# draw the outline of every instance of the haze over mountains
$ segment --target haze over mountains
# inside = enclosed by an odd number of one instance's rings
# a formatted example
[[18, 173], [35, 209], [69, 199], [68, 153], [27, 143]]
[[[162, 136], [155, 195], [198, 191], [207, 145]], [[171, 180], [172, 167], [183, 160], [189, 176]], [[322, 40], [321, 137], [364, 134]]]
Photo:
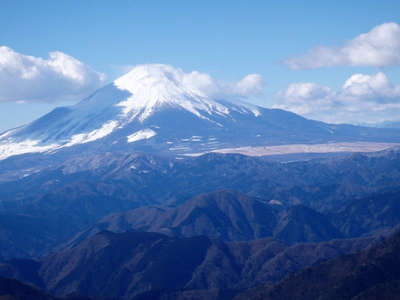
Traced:
[[282, 1], [118, 1], [1, 1], [0, 14], [0, 300], [400, 300], [400, 22], [400, 1], [363, 0], [361, 5], [347, 1], [291, 1], [289, 5]]
[[[198, 75], [163, 65], [141, 65], [74, 106], [60, 108], [25, 126], [5, 132], [0, 138], [0, 275], [21, 281], [4, 281], [15, 289], [6, 290], [10, 297], [22, 299], [19, 291], [45, 299], [90, 297], [94, 299], [172, 299], [227, 300], [235, 297], [281, 295], [280, 285], [295, 285], [298, 280], [312, 286], [303, 275], [304, 269], [317, 270], [322, 262], [329, 260], [334, 264], [348, 254], [357, 256], [393, 234], [392, 229], [400, 223], [400, 149], [396, 146], [400, 141], [400, 130], [328, 124], [307, 119], [286, 111], [259, 107], [242, 101], [241, 92], [250, 79], [230, 88], [237, 98], [227, 101], [222, 93], [213, 93], [189, 80]], [[265, 157], [269, 145], [281, 150], [279, 158]], [[342, 155], [331, 154], [333, 147], [342, 147]], [[364, 261], [355, 258], [354, 267]], [[246, 154], [230, 154], [232, 149]]]

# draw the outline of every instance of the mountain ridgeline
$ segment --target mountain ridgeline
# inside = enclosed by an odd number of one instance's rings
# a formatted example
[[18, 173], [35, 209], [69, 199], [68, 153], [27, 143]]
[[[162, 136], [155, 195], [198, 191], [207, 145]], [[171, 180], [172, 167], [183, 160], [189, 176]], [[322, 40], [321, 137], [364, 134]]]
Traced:
[[[357, 154], [342, 158], [293, 162], [289, 163], [270, 162], [262, 158], [235, 155], [211, 154], [195, 158], [177, 160], [145, 154], [106, 153], [88, 157], [84, 155], [47, 168], [17, 180], [0, 183], [0, 223], [2, 227], [2, 240], [1, 255], [5, 257], [33, 257], [44, 254], [82, 231], [91, 231], [87, 228], [102, 223], [99, 219], [115, 213], [100, 229], [116, 228], [120, 231], [127, 229], [156, 231], [164, 234], [190, 236], [198, 234], [206, 234], [226, 240], [246, 240], [265, 237], [276, 237], [291, 243], [297, 241], [318, 241], [340, 237], [357, 237], [373, 231], [378, 232], [396, 225], [398, 220], [397, 200], [400, 178], [400, 154], [396, 149], [379, 153], [365, 155]], [[222, 190], [235, 191], [240, 193], [213, 193]], [[212, 196], [196, 196], [209, 192]]]
[[178, 299], [189, 299], [194, 295], [200, 299], [230, 299], [240, 292], [254, 286], [266, 283], [276, 283], [287, 274], [300, 270], [319, 261], [337, 257], [344, 254], [357, 252], [376, 242], [374, 238], [339, 240], [317, 244], [301, 244], [289, 246], [271, 239], [263, 239], [245, 242], [223, 242], [203, 236], [184, 238], [169, 237], [159, 233], [135, 232], [114, 233], [107, 231], [102, 231], [84, 240], [72, 247], [68, 247], [44, 257], [34, 264], [36, 268], [31, 269], [28, 276], [22, 277], [28, 263], [20, 263], [17, 259], [0, 264], [0, 275], [22, 279], [31, 284], [42, 282], [41, 287], [58, 296], [66, 296], [72, 294], [78, 294], [95, 298], [101, 297], [123, 299], [164, 299], [168, 297]]
[[79, 234], [69, 243], [72, 245], [89, 236], [105, 230], [116, 232], [135, 231], [158, 232], [169, 236], [184, 237], [206, 236], [226, 241], [245, 241], [263, 238], [272, 237], [290, 244], [301, 242], [320, 242], [343, 237], [340, 231], [330, 222], [329, 217], [304, 206], [300, 205], [285, 207], [278, 204], [269, 204], [259, 199], [253, 199], [239, 193], [228, 191], [220, 191], [207, 194], [200, 195], [176, 207], [142, 207], [129, 211], [108, 216], [99, 221], [95, 226]]
[[323, 263], [312, 266], [289, 277], [277, 284], [272, 286], [266, 286], [249, 291], [235, 298], [235, 300], [253, 299], [256, 300], [273, 300], [322, 299], [330, 300], [339, 299], [378, 299], [393, 300], [398, 299], [399, 292], [400, 274], [399, 270], [400, 262], [399, 256], [400, 246], [400, 232], [398, 228], [395, 233], [390, 237], [381, 241], [375, 245], [356, 254], [342, 256]]

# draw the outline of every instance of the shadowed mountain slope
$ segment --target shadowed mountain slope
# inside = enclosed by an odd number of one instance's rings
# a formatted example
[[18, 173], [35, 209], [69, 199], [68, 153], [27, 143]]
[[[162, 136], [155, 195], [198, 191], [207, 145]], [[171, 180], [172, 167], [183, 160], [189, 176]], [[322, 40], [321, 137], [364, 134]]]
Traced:
[[40, 279], [46, 289], [54, 295], [63, 296], [73, 294], [95, 297], [114, 297], [118, 299], [133, 299], [140, 296], [157, 295], [161, 297], [174, 294], [180, 296], [196, 295], [201, 299], [217, 299], [221, 293], [226, 296], [266, 282], [273, 284], [288, 274], [302, 269], [319, 261], [336, 257], [344, 254], [357, 252], [371, 244], [375, 238], [340, 240], [317, 244], [300, 244], [289, 246], [271, 239], [265, 239], [248, 242], [223, 242], [205, 237], [180, 238], [170, 237], [156, 233], [135, 232], [115, 233], [104, 231], [84, 240], [75, 246], [58, 251], [45, 257], [31, 270], [25, 270], [27, 263], [21, 263], [17, 260], [6, 262], [0, 265], [0, 275], [17, 278], [33, 284]]
[[244, 294], [236, 299], [261, 299], [265, 300], [272, 299], [276, 300], [305, 299], [322, 299], [326, 300], [341, 299], [345, 300], [350, 299], [398, 299], [398, 284], [400, 280], [400, 260], [399, 256], [400, 246], [400, 232], [398, 229], [395, 234], [368, 249], [356, 254], [340, 257], [327, 262], [316, 265], [289, 277], [272, 287], [259, 288]]
[[[353, 218], [349, 210], [336, 214], [354, 201], [392, 191], [398, 190], [400, 183], [400, 153], [397, 149], [368, 155], [352, 155], [345, 158], [305, 161], [286, 163], [269, 162], [262, 158], [248, 157], [241, 155], [208, 154], [201, 157], [178, 160], [143, 154], [111, 153], [92, 155], [86, 153], [67, 161], [61, 166], [51, 166], [44, 170], [34, 170], [26, 176], [17, 180], [0, 183], [0, 235], [11, 247], [0, 247], [1, 253], [5, 258], [17, 257], [30, 257], [44, 254], [53, 247], [69, 239], [86, 228], [97, 223], [99, 219], [111, 214], [146, 206], [161, 206], [164, 210], [168, 205], [176, 207], [198, 195], [224, 189], [235, 190], [265, 202], [280, 203], [285, 207], [297, 204], [309, 207], [325, 215], [329, 214], [333, 220], [349, 215], [347, 220], [341, 219], [334, 224], [346, 236], [354, 236], [353, 231], [360, 230], [360, 234], [367, 234], [370, 230], [380, 230], [380, 221], [373, 226], [358, 225], [358, 218]], [[261, 228], [238, 227], [236, 216], [227, 213], [228, 219], [231, 215], [235, 230], [245, 230], [241, 239], [248, 239], [252, 236], [261, 237]], [[196, 209], [203, 222], [209, 217], [203, 208], [184, 206], [186, 212]], [[273, 223], [273, 219], [265, 221], [257, 217], [257, 209], [252, 212], [244, 206], [249, 213], [244, 214], [244, 219], [254, 215], [258, 222], [269, 222], [265, 230]], [[332, 229], [315, 234], [320, 237], [312, 240], [325, 240]], [[238, 238], [238, 233], [224, 233], [220, 231], [208, 233], [225, 239], [224, 234], [233, 234]], [[182, 223], [175, 229], [183, 230], [196, 232]], [[174, 222], [181, 222], [172, 215], [163, 221]], [[145, 214], [154, 214], [158, 211], [151, 207]], [[189, 219], [200, 221], [193, 214]], [[390, 215], [384, 213], [378, 220]], [[395, 218], [386, 225], [395, 224]], [[8, 165], [9, 171], [16, 165]], [[395, 205], [396, 201], [392, 201], [388, 206]], [[283, 231], [282, 237], [289, 238]], [[302, 226], [292, 225], [295, 229]], [[317, 213], [312, 219], [318, 219]], [[32, 228], [38, 228], [32, 234]], [[15, 235], [16, 229], [21, 235]], [[300, 237], [296, 241], [305, 240]], [[292, 226], [290, 221], [286, 226]], [[304, 215], [308, 211], [303, 209]], [[224, 223], [223, 219], [217, 221]]]
[[130, 230], [164, 233], [170, 236], [189, 237], [202, 235], [227, 241], [240, 241], [271, 237], [279, 239], [288, 243], [305, 242], [320, 242], [342, 237], [341, 233], [333, 226], [328, 217], [306, 207], [298, 205], [287, 207], [277, 204], [269, 204], [257, 198], [252, 198], [240, 193], [224, 190], [200, 195], [176, 207], [161, 206], [155, 207], [144, 207], [122, 213], [110, 215], [101, 220], [94, 226], [76, 236], [69, 244], [73, 245], [87, 237], [103, 230], [107, 230], [115, 232], [122, 232]]

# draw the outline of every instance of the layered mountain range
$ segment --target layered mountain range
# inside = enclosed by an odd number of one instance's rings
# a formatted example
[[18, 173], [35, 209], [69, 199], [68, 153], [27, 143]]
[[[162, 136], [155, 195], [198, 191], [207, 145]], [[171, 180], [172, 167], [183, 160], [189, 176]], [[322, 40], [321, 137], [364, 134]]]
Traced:
[[[394, 149], [386, 152], [364, 155], [358, 154], [343, 158], [303, 161], [287, 163], [271, 162], [262, 158], [239, 155], [212, 154], [178, 161], [172, 159], [146, 155], [116, 153], [68, 160], [62, 165], [52, 166], [14, 181], [6, 181], [0, 184], [0, 222], [1, 254], [5, 257], [35, 257], [70, 239], [79, 232], [87, 230], [109, 214], [119, 213], [100, 222], [111, 225], [96, 225], [99, 230], [117, 228], [119, 232], [128, 229], [156, 231], [169, 234], [207, 234], [226, 240], [247, 240], [256, 238], [284, 236], [286, 241], [318, 241], [335, 237], [327, 224], [333, 225], [344, 237], [353, 237], [388, 228], [397, 224], [398, 216], [396, 207], [400, 176], [400, 153]], [[310, 225], [312, 229], [309, 235], [302, 235]], [[222, 190], [241, 192], [224, 192], [213, 193]], [[316, 235], [311, 238], [312, 231]]]
[[342, 256], [320, 264], [317, 264], [293, 275], [289, 276], [276, 285], [264, 286], [247, 292], [235, 298], [237, 300], [252, 299], [259, 300], [274, 300], [321, 299], [331, 300], [338, 299], [354, 299], [361, 300], [378, 299], [393, 300], [398, 299], [400, 278], [399, 269], [400, 260], [398, 255], [400, 248], [400, 232], [398, 228], [393, 235], [366, 249], [356, 254]]
[[[141, 65], [75, 105], [58, 108], [30, 124], [0, 134], [0, 277], [0, 299], [44, 299], [144, 300], [191, 299], [205, 300], [246, 299], [371, 299], [382, 292], [390, 299], [398, 290], [398, 260], [394, 254], [398, 249], [398, 232], [392, 229], [400, 223], [400, 149], [393, 146], [400, 142], [400, 130], [329, 124], [306, 119], [293, 113], [248, 104], [239, 97], [226, 99], [223, 94], [205, 92], [204, 88], [193, 84], [187, 73], [165, 65]], [[331, 147], [340, 147], [341, 154], [330, 155]], [[281, 154], [277, 157], [263, 157], [267, 153]], [[264, 151], [270, 145], [275, 146], [274, 151]], [[371, 153], [352, 154], [362, 149]], [[228, 154], [233, 151], [250, 155]]]
[[[242, 299], [314, 299], [318, 293], [331, 299], [352, 299], [353, 295], [373, 297], [384, 294], [386, 299], [396, 299], [397, 283], [396, 250], [386, 247], [392, 247], [391, 228], [400, 221], [397, 208], [400, 193], [392, 191], [352, 201], [344, 208], [333, 214], [322, 214], [302, 206], [285, 206], [275, 201], [267, 203], [261, 199], [253, 199], [235, 192], [223, 191], [198, 196], [176, 207], [139, 208], [131, 211], [110, 215], [62, 246], [37, 260], [18, 259], [4, 260], [0, 265], [0, 276], [20, 280], [23, 284], [14, 280], [0, 279], [0, 295], [7, 295], [8, 299], [87, 299], [153, 299], [213, 299], [217, 300]], [[22, 234], [27, 233], [27, 237], [37, 235], [41, 231], [27, 223], [17, 228], [2, 244], [4, 248], [18, 235], [21, 239], [20, 244], [15, 245], [14, 254], [29, 245], [29, 239], [24, 240]], [[298, 243], [317, 239], [329, 241], [316, 243]], [[384, 237], [377, 236], [377, 231], [390, 237], [387, 243]], [[359, 236], [368, 235], [362, 238], [342, 239], [346, 236]], [[9, 227], [11, 223], [3, 222], [2, 232]], [[392, 257], [381, 259], [375, 253]], [[142, 231], [160, 231], [168, 234], [150, 232]], [[277, 240], [263, 236], [274, 236]], [[353, 254], [348, 259], [345, 254]], [[294, 245], [288, 245], [285, 240]], [[13, 221], [12, 215], [8, 220]]]
[[102, 231], [72, 247], [65, 248], [47, 256], [36, 262], [13, 260], [0, 264], [0, 275], [17, 278], [59, 296], [78, 294], [85, 296], [124, 299], [156, 299], [166, 297], [178, 299], [192, 299], [189, 297], [196, 295], [196, 299], [230, 299], [239, 292], [260, 284], [277, 282], [287, 274], [300, 270], [321, 260], [325, 260], [345, 254], [359, 251], [378, 241], [374, 238], [340, 240], [317, 244], [302, 244], [291, 246], [269, 239], [245, 242], [223, 242], [203, 236], [188, 238], [175, 238], [156, 233], [136, 232], [113, 233], [108, 231]]
[[205, 236], [226, 241], [243, 241], [271, 237], [291, 244], [299, 242], [318, 242], [343, 237], [339, 230], [334, 226], [329, 217], [304, 206], [300, 205], [285, 207], [279, 204], [269, 204], [262, 200], [250, 198], [240, 193], [229, 191], [220, 191], [211, 193], [200, 195], [176, 207], [144, 207], [108, 216], [99, 221], [95, 226], [77, 235], [69, 244], [70, 246], [77, 244], [81, 240], [104, 230], [116, 232], [137, 231], [156, 232], [177, 237], [186, 237]]

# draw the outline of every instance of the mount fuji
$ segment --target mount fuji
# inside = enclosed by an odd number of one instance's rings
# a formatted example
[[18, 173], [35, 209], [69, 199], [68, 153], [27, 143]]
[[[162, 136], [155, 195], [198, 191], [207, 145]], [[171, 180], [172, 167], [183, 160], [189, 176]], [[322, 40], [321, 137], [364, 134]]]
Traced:
[[211, 95], [192, 83], [190, 76], [179, 69], [166, 65], [139, 65], [120, 78], [98, 90], [90, 96], [73, 106], [58, 108], [29, 124], [0, 134], [0, 159], [27, 153], [40, 152], [50, 153], [68, 150], [79, 151], [83, 150], [104, 151], [138, 151], [176, 155], [185, 155], [208, 152], [220, 149], [250, 146], [327, 143], [364, 141], [373, 142], [400, 142], [400, 130], [371, 128], [348, 125], [335, 125], [306, 119], [293, 113], [277, 109], [269, 109], [243, 102], [238, 96], [234, 101], [217, 93]]

